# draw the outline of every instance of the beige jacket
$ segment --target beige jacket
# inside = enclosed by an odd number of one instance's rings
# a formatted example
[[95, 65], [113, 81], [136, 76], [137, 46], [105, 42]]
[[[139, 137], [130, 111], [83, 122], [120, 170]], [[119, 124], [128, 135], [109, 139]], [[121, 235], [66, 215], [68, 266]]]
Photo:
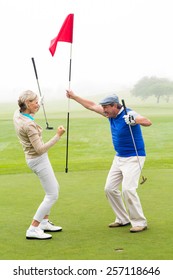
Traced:
[[20, 142], [22, 145], [26, 158], [34, 158], [39, 156], [47, 152], [49, 148], [56, 144], [60, 138], [56, 135], [47, 142], [45, 144], [42, 139], [42, 128], [32, 120], [29, 118], [23, 115], [17, 110], [14, 114], [13, 120], [16, 132]]

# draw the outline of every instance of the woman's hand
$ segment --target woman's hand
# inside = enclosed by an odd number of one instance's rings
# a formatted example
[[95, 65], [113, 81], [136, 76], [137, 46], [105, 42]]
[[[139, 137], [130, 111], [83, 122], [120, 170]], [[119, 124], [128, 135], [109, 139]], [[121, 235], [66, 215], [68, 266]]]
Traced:
[[65, 132], [65, 129], [62, 125], [58, 127], [57, 130], [57, 134], [60, 138]]

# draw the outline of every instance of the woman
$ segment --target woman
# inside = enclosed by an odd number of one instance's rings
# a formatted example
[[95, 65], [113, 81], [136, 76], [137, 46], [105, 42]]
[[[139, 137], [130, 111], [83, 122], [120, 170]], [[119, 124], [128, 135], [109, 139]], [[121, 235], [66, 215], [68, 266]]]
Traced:
[[51, 239], [53, 235], [45, 233], [46, 231], [53, 232], [62, 230], [62, 227], [56, 226], [49, 221], [49, 216], [50, 210], [54, 203], [57, 201], [59, 192], [59, 185], [54, 174], [52, 167], [49, 160], [47, 152], [49, 148], [50, 148], [58, 142], [65, 131], [64, 126], [59, 126], [55, 136], [45, 143], [42, 140], [42, 129], [34, 120], [34, 114], [38, 111], [40, 107], [37, 94], [29, 90], [27, 90], [20, 95], [18, 100], [19, 110], [16, 111], [13, 119], [16, 132], [21, 144], [22, 144], [27, 164], [32, 171], [38, 176], [45, 192], [45, 196], [42, 202], [38, 208], [33, 218], [32, 222], [30, 226], [26, 232], [26, 239]]

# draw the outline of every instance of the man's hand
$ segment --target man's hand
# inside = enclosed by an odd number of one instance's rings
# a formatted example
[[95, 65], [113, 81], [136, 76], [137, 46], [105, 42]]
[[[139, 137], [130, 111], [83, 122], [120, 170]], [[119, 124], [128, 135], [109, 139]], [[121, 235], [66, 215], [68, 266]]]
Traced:
[[132, 125], [132, 126], [136, 124], [135, 119], [133, 115], [127, 114], [128, 115], [124, 115], [123, 117], [126, 123], [126, 124], [131, 125]]
[[74, 92], [70, 90], [66, 90], [66, 96], [71, 99], [74, 99], [75, 95]]

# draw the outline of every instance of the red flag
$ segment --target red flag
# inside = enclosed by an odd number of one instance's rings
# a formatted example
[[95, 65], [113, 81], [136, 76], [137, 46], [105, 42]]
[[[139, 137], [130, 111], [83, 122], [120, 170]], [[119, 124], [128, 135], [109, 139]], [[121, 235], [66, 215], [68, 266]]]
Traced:
[[52, 38], [50, 45], [49, 50], [51, 53], [53, 57], [56, 50], [56, 48], [58, 41], [60, 41], [72, 43], [73, 41], [73, 24], [74, 14], [69, 14], [66, 18], [57, 36], [53, 40]]

